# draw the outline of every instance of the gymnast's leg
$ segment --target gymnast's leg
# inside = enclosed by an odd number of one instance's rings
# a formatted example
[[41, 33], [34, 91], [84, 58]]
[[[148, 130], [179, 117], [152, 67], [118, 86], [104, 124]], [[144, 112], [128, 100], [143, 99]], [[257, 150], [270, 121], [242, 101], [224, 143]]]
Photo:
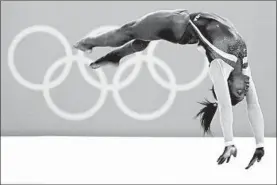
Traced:
[[175, 43], [177, 43], [184, 33], [188, 24], [189, 20], [189, 13], [185, 10], [170, 10], [166, 11], [159, 11], [148, 14], [137, 20], [124, 25], [121, 27], [93, 37], [87, 37], [78, 42], [74, 46], [75, 48], [84, 51], [91, 51], [95, 47], [107, 47], [105, 46], [113, 47], [117, 47], [121, 46], [130, 41], [136, 39], [148, 41], [163, 39]]
[[149, 46], [150, 41], [137, 40], [133, 40], [118, 48], [112, 51], [106, 55], [100, 58], [93, 63], [90, 64], [90, 68], [91, 67], [94, 69], [96, 69], [104, 65], [109, 63], [118, 66], [121, 59], [126, 56], [132, 54], [136, 52], [142, 51], [147, 48], [148, 44]]
[[103, 47], [107, 46], [112, 47], [117, 47], [122, 45], [130, 41], [135, 38], [133, 31], [133, 27], [136, 22], [134, 21], [129, 23], [128, 23], [117, 29], [113, 29], [113, 30], [103, 33], [94, 37], [87, 37], [77, 42], [74, 46], [75, 48], [85, 52], [89, 52], [90, 51], [95, 47], [99, 47], [99, 46]]

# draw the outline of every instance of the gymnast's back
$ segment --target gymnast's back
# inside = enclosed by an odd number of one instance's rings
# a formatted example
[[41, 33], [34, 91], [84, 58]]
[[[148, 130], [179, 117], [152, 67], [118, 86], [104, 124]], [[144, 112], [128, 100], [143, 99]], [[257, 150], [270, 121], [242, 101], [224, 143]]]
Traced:
[[[227, 53], [234, 55], [240, 59], [242, 59], [247, 56], [247, 51], [246, 44], [242, 37], [235, 28], [233, 24], [228, 20], [217, 15], [212, 13], [196, 12], [198, 13], [192, 13], [189, 15], [191, 20], [197, 27], [201, 32], [204, 37], [211, 43], [219, 49]], [[205, 48], [205, 46], [198, 37], [194, 30], [193, 31], [192, 25], [188, 25], [187, 29], [184, 35], [184, 40], [182, 44], [195, 44], [197, 43]]]

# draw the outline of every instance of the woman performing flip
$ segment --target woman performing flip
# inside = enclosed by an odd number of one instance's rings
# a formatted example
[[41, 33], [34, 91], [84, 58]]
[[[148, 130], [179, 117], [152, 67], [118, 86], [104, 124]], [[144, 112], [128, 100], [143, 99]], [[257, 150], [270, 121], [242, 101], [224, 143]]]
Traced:
[[248, 115], [256, 141], [256, 149], [254, 155], [246, 169], [249, 169], [256, 161], [260, 161], [264, 155], [264, 121], [251, 73], [249, 64], [247, 60], [247, 49], [245, 41], [229, 21], [217, 15], [209, 13], [190, 13], [186, 10], [169, 10], [165, 11], [159, 11], [148, 14], [117, 29], [106, 32], [95, 37], [87, 37], [81, 40], [74, 45], [75, 48], [85, 52], [91, 52], [94, 47], [117, 47], [116, 49], [92, 63], [89, 65], [94, 69], [98, 68], [107, 64], [119, 65], [121, 59], [126, 56], [146, 49], [151, 41], [160, 40], [165, 40], [172, 43], [184, 45], [189, 44], [197, 44], [205, 49], [206, 56], [210, 64], [209, 72], [213, 85], [212, 91], [217, 102], [213, 103], [206, 101], [201, 103], [206, 106], [196, 115], [201, 118], [201, 123], [205, 133], [210, 132], [210, 124], [217, 109], [219, 110], [220, 116], [220, 120], [225, 142], [225, 147], [223, 153], [218, 159], [218, 164], [223, 164], [226, 160], [227, 164], [232, 156], [236, 157], [237, 151], [233, 138], [233, 116], [232, 107], [239, 103], [246, 97], [247, 105]]

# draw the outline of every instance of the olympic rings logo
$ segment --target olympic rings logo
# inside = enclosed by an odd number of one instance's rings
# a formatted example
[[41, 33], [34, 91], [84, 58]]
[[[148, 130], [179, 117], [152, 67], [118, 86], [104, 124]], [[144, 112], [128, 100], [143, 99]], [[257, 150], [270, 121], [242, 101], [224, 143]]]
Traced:
[[[22, 30], [18, 35], [16, 35], [9, 48], [8, 53], [8, 65], [12, 74], [18, 83], [31, 90], [38, 91], [42, 91], [43, 95], [48, 106], [55, 114], [67, 120], [82, 120], [90, 118], [98, 111], [99, 111], [104, 104], [109, 91], [112, 92], [115, 102], [118, 107], [123, 113], [132, 118], [139, 120], [152, 120], [161, 116], [167, 112], [175, 100], [176, 94], [179, 91], [187, 91], [194, 88], [204, 80], [208, 73], [208, 62], [205, 62], [203, 68], [198, 76], [192, 81], [186, 84], [176, 84], [176, 79], [171, 69], [165, 62], [154, 55], [155, 49], [159, 41], [151, 42], [146, 50], [146, 54], [142, 54], [142, 52], [135, 53], [131, 58], [120, 65], [113, 78], [112, 84], [108, 84], [106, 75], [101, 68], [96, 70], [95, 71], [99, 78], [100, 82], [92, 78], [88, 73], [85, 67], [92, 62], [89, 58], [85, 57], [83, 52], [79, 51], [76, 55], [73, 55], [71, 46], [66, 39], [58, 30], [46, 25], [36, 25]], [[21, 42], [23, 38], [35, 32], [40, 32], [47, 33], [57, 38], [65, 48], [66, 56], [59, 59], [50, 66], [46, 72], [42, 84], [35, 84], [26, 80], [21, 76], [16, 67], [14, 61], [14, 55], [17, 45]], [[50, 95], [50, 89], [57, 87], [66, 79], [70, 72], [74, 61], [76, 62], [81, 74], [87, 83], [101, 90], [100, 97], [94, 106], [85, 112], [79, 113], [70, 113], [63, 110], [54, 103]], [[126, 87], [133, 82], [138, 75], [142, 66], [143, 62], [145, 62], [154, 80], [164, 88], [168, 89], [170, 93], [165, 103], [156, 111], [149, 113], [141, 114], [132, 110], [126, 106], [121, 97], [119, 91]], [[118, 27], [116, 26], [105, 26], [94, 30], [88, 35], [94, 36], [100, 33]], [[159, 75], [154, 66], [157, 65], [164, 70], [168, 77], [169, 82], [164, 81]], [[120, 78], [123, 72], [130, 66], [134, 66], [134, 67], [130, 75], [124, 80], [120, 82]], [[63, 70], [59, 76], [54, 80], [50, 81], [51, 78], [57, 69], [62, 66], [64, 66]]]

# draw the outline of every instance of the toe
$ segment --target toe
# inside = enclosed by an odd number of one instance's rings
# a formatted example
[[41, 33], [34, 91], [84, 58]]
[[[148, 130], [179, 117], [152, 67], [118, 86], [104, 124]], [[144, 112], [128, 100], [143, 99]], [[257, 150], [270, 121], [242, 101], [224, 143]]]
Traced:
[[96, 69], [100, 67], [100, 65], [96, 63], [92, 63], [91, 65], [90, 63], [90, 67], [93, 69]]

